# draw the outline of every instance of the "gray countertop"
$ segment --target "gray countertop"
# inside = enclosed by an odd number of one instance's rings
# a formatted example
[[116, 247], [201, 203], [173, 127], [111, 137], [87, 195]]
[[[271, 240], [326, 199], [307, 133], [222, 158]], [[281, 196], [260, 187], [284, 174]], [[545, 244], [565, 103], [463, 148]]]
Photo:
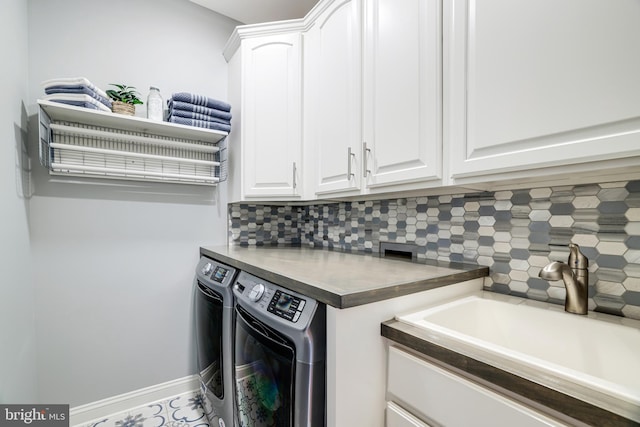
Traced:
[[487, 267], [429, 261], [419, 261], [413, 262], [370, 255], [364, 255], [319, 249], [293, 247], [276, 247], [205, 246], [200, 248], [200, 254], [214, 259], [327, 304], [337, 308], [347, 308], [405, 295], [486, 276], [490, 273]]

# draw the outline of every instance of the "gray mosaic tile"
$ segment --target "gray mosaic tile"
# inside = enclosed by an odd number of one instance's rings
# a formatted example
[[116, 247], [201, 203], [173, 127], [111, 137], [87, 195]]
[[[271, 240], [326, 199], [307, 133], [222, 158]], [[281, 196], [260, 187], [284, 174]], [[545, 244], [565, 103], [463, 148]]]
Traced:
[[613, 296], [609, 295], [599, 294], [593, 297], [594, 302], [596, 303], [599, 311], [606, 313], [615, 315], [622, 316], [623, 314], [622, 310], [625, 305], [625, 301], [620, 297]]
[[573, 191], [573, 187], [552, 187], [552, 193], [549, 199], [552, 203], [556, 204], [567, 203], [572, 203], [575, 197], [575, 195]]
[[547, 289], [538, 289], [531, 287], [530, 287], [526, 294], [528, 299], [529, 298], [535, 300], [541, 301], [545, 301], [545, 302], [549, 300], [549, 296], [546, 290]]
[[569, 242], [578, 243], [590, 260], [590, 309], [640, 318], [636, 293], [640, 291], [640, 181], [573, 186], [545, 187], [535, 189], [408, 198], [331, 203], [296, 207], [246, 204], [230, 204], [228, 216], [230, 244], [244, 245], [307, 245], [363, 252], [377, 252], [380, 241], [406, 242], [418, 245], [418, 256], [427, 259], [473, 262], [490, 267], [493, 283], [487, 283], [490, 290], [562, 304], [565, 292], [562, 282], [550, 283], [537, 278], [537, 271], [552, 259], [566, 262]]
[[624, 214], [616, 214], [604, 213], [598, 217], [596, 222], [597, 222], [599, 228], [598, 231], [605, 233], [625, 233], [625, 231], [628, 221]]
[[621, 201], [602, 201], [598, 206], [598, 211], [603, 214], [625, 214], [628, 208], [625, 202]]
[[490, 290], [499, 293], [505, 294], [509, 294], [510, 292], [508, 285], [500, 283], [499, 278], [496, 281], [494, 278], [494, 283], [490, 286]]
[[598, 192], [597, 197], [602, 201], [616, 201], [623, 200], [630, 194], [624, 186], [617, 186], [612, 188], [604, 188]]
[[533, 232], [529, 235], [528, 239], [531, 243], [535, 243], [548, 244], [551, 242], [551, 237], [549, 233], [541, 232]]
[[592, 209], [597, 208], [600, 203], [600, 199], [597, 198], [597, 196], [578, 196], [571, 202], [575, 209]]
[[522, 260], [528, 260], [530, 256], [530, 254], [529, 250], [525, 249], [513, 249], [510, 251], [510, 255], [513, 259]]
[[605, 294], [613, 296], [623, 296], [626, 290], [621, 283], [617, 282], [611, 282], [599, 280], [595, 284], [594, 288], [595, 290], [595, 294]]
[[531, 200], [531, 196], [528, 190], [518, 190], [513, 192], [513, 194], [511, 198], [511, 203], [514, 205], [528, 205]]
[[571, 215], [575, 210], [575, 206], [571, 203], [552, 203], [549, 209], [549, 212], [553, 215]]
[[553, 192], [551, 188], [544, 187], [546, 188], [536, 188], [529, 190], [529, 193], [533, 200], [534, 199], [547, 199], [551, 196]]
[[568, 227], [553, 227], [549, 233], [550, 240], [549, 243], [551, 245], [564, 246], [568, 247], [571, 242], [573, 235], [573, 230]]
[[622, 300], [627, 304], [635, 305], [640, 306], [640, 292], [628, 291], [626, 291], [622, 296]]
[[626, 183], [624, 187], [630, 194], [632, 193], [636, 193], [640, 194], [640, 180], [635, 180], [637, 181], [631, 181]]
[[586, 185], [578, 185], [573, 188], [573, 191], [576, 196], [594, 196], [598, 194], [600, 192], [601, 188], [598, 184], [590, 184]]
[[532, 289], [541, 290], [546, 291], [550, 286], [549, 282], [545, 280], [541, 279], [537, 277], [530, 277], [527, 281], [528, 286]]

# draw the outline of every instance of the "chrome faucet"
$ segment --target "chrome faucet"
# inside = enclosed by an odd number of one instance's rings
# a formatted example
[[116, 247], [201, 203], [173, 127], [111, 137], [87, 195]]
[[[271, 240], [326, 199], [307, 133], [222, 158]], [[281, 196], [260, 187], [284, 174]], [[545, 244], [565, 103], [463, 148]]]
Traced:
[[565, 311], [577, 314], [587, 314], [588, 300], [588, 259], [585, 255], [581, 253], [578, 244], [569, 244], [570, 252], [567, 264], [560, 262], [553, 262], [545, 266], [539, 273], [539, 277], [548, 280], [563, 280], [566, 290]]

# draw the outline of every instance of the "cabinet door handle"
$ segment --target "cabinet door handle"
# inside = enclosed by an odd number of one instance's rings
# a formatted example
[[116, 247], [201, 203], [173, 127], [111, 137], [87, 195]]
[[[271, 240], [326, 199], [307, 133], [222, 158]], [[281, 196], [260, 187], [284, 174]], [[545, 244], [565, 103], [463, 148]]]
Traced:
[[363, 177], [366, 178], [371, 172], [368, 168], [368, 154], [372, 153], [371, 152], [371, 149], [367, 147], [367, 143], [363, 141]]
[[297, 169], [296, 162], [293, 162], [293, 188], [295, 189], [297, 186], [296, 176], [297, 174]]
[[352, 157], [355, 157], [355, 153], [352, 152], [352, 148], [350, 147], [348, 147], [348, 180], [352, 180], [350, 179], [356, 175], [353, 173], [352, 172]]

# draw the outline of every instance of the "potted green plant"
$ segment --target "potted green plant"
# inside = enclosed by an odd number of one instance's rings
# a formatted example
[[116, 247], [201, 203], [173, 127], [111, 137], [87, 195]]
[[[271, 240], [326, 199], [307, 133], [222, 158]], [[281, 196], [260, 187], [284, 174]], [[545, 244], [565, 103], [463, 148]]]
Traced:
[[112, 111], [116, 113], [134, 116], [135, 114], [135, 104], [144, 104], [139, 98], [140, 95], [134, 87], [118, 84], [110, 84], [118, 89], [110, 89], [105, 92], [113, 100], [112, 105]]

